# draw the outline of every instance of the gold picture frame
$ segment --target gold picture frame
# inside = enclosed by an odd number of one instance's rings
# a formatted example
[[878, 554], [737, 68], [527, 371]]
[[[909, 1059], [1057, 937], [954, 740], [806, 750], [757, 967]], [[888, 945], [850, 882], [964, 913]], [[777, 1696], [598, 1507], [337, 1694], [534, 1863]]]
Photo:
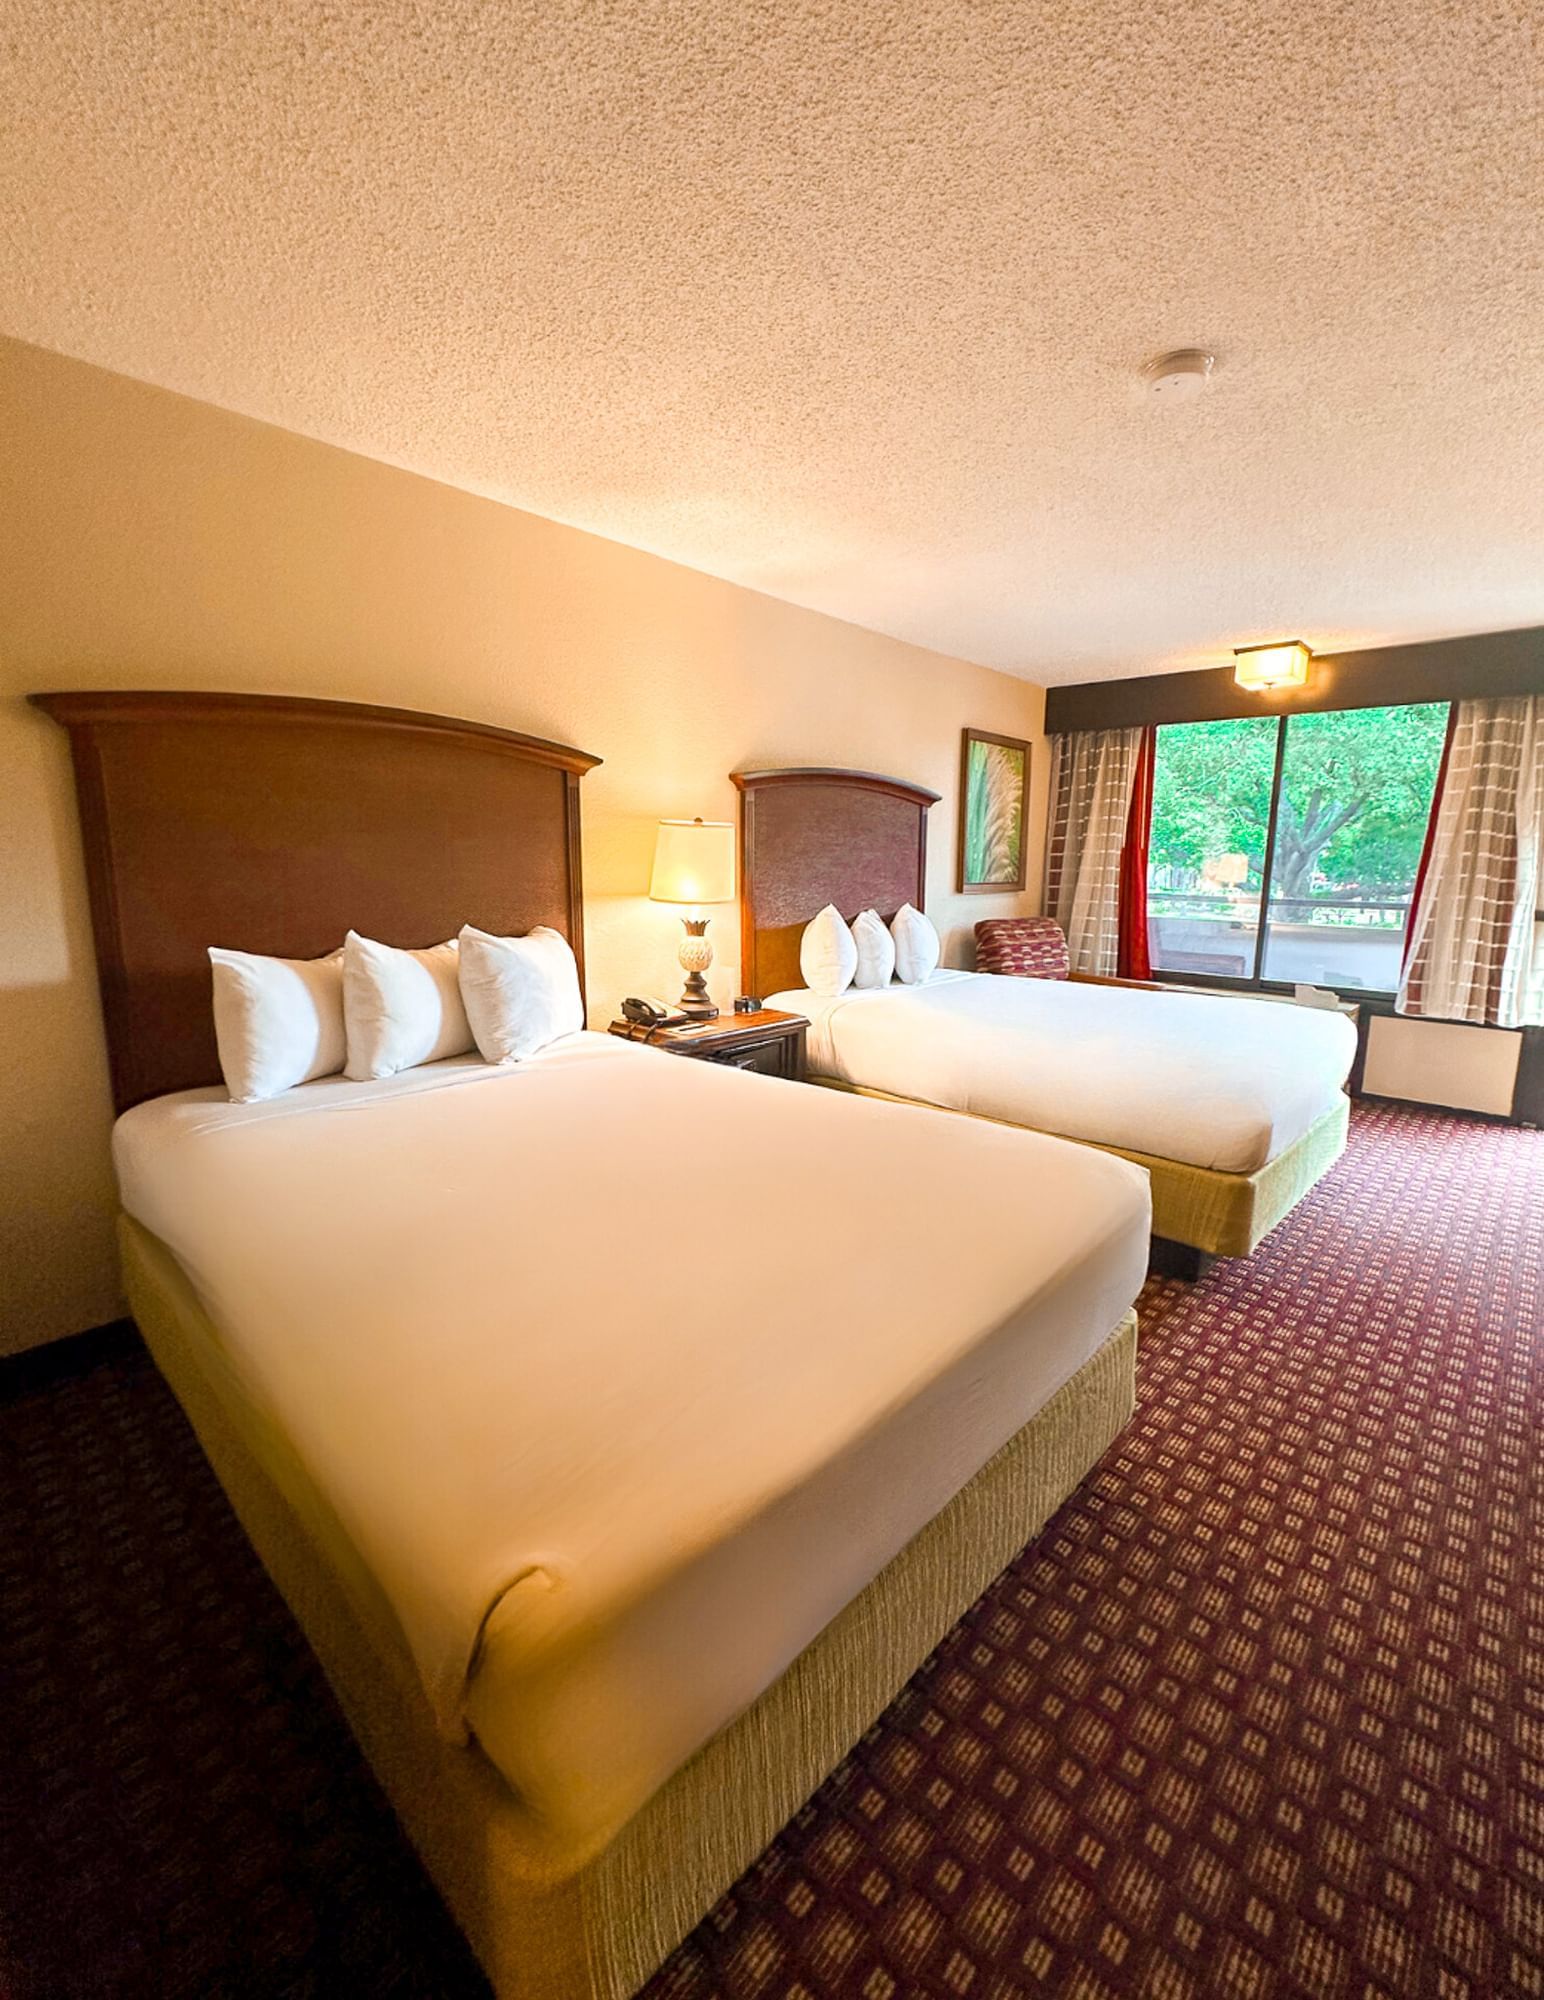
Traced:
[[1022, 893], [1027, 883], [1028, 850], [1027, 831], [1031, 768], [1030, 742], [992, 732], [967, 728], [962, 731], [958, 889], [960, 893]]

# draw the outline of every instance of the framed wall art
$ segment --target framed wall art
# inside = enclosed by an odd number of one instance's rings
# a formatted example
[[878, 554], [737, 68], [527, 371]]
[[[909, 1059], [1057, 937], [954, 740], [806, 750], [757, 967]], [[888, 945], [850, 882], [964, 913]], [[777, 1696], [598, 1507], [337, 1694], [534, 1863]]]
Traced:
[[958, 889], [963, 893], [1024, 891], [1027, 878], [1027, 815], [1030, 773], [1030, 744], [1026, 741], [968, 727], [963, 731]]

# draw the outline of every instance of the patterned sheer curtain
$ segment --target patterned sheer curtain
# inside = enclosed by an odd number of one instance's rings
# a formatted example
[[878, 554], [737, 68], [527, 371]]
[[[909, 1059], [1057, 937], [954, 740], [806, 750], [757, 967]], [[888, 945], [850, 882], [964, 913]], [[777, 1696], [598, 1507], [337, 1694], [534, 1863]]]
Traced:
[[1122, 856], [1144, 731], [1139, 727], [1065, 734], [1053, 737], [1052, 818], [1047, 857], [1045, 908], [1066, 933], [1071, 971], [1114, 976], [1119, 963]]
[[1404, 1014], [1510, 1027], [1544, 1024], [1544, 863], [1544, 696], [1473, 700], [1457, 704], [1432, 835], [1429, 866], [1412, 917], [1403, 978], [1395, 1006]]

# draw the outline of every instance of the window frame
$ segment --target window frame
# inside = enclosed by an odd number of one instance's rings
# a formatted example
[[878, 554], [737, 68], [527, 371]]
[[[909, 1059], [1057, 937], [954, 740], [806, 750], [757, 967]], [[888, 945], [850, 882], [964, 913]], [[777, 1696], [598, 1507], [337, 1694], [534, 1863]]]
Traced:
[[[1293, 718], [1291, 711], [1276, 714], [1276, 747], [1266, 826], [1266, 842], [1262, 858], [1262, 886], [1255, 935], [1252, 971], [1248, 977], [1231, 977], [1225, 974], [1171, 971], [1153, 961], [1150, 972], [1155, 983], [1179, 985], [1217, 992], [1292, 994], [1300, 982], [1265, 978], [1262, 971], [1270, 930], [1271, 887], [1277, 838], [1278, 811], [1285, 766], [1288, 724]], [[1341, 1001], [1368, 1003], [1370, 1012], [1391, 1012], [1398, 988], [1371, 988], [1320, 982], [1320, 990], [1334, 992]], [[1402, 941], [1407, 941], [1413, 900], [1402, 932]], [[1189, 727], [1190, 723], [1154, 724], [1155, 732], [1164, 727]], [[1429, 705], [1424, 703], [1389, 703], [1391, 708]], [[1435, 782], [1432, 803], [1428, 808], [1427, 828], [1436, 803]], [[1346, 710], [1317, 712], [1350, 713]]]

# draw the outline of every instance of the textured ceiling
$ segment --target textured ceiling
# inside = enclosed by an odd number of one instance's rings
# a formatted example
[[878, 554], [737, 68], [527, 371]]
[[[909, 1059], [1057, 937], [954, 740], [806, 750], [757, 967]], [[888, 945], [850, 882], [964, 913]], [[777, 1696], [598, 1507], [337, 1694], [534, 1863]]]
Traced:
[[[1273, 0], [1073, 4], [594, 0], [390, 0], [318, 9], [308, 0], [9, 0], [0, 45], [8, 104], [0, 148], [8, 195], [0, 327], [24, 338], [611, 536], [851, 620], [1050, 682], [1213, 664], [1246, 640], [1299, 634], [1320, 650], [1544, 622], [1544, 14], [1536, 0]], [[1214, 346], [1220, 365], [1204, 400], [1172, 408], [1142, 399], [1137, 366], [1178, 344]]]

